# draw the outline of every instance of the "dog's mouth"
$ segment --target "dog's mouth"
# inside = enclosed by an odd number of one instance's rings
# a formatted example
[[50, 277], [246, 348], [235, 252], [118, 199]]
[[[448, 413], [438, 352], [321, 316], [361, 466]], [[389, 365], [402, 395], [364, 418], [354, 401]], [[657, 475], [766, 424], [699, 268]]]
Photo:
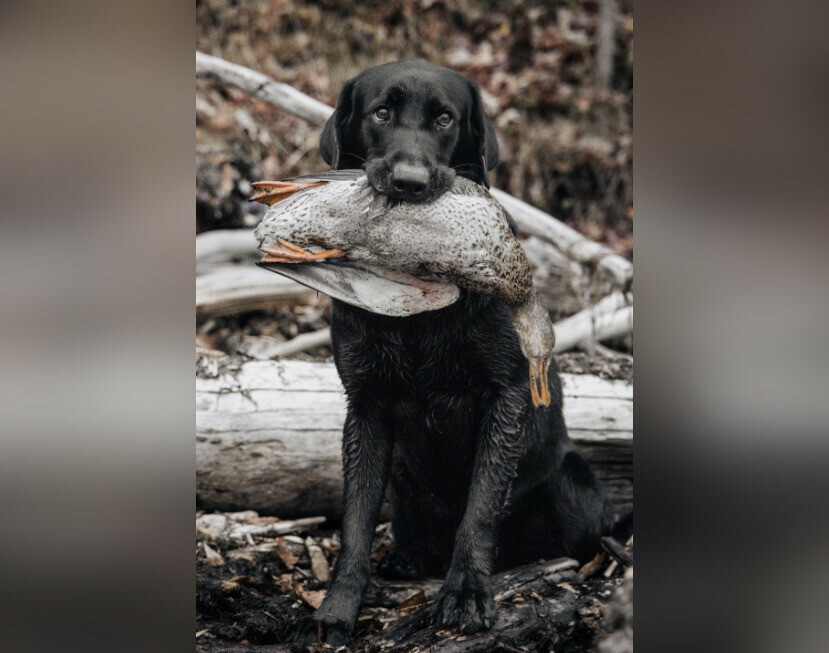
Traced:
[[432, 167], [413, 165], [401, 162], [390, 165], [385, 159], [375, 159], [370, 161], [364, 166], [369, 183], [378, 192], [396, 201], [416, 203], [428, 203], [434, 201], [451, 188], [455, 178], [455, 171], [449, 167], [440, 165]]

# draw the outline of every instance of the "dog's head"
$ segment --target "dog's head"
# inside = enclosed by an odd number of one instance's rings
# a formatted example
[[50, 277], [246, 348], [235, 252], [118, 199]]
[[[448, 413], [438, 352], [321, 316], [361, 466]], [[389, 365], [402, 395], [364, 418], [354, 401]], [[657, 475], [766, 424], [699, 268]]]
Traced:
[[483, 112], [478, 85], [453, 71], [419, 60], [390, 63], [368, 69], [346, 82], [341, 91], [335, 111], [325, 126], [320, 141], [321, 156], [333, 169], [364, 168], [373, 187], [390, 198], [414, 202], [431, 202], [449, 188], [457, 174], [489, 187], [487, 174], [498, 162], [498, 147], [493, 125]]

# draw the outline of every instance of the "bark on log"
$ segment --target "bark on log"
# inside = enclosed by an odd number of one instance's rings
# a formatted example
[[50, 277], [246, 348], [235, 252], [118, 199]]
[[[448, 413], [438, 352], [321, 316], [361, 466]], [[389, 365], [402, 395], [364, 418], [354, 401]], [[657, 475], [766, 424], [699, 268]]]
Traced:
[[[249, 509], [286, 518], [318, 513], [337, 520], [341, 515], [342, 472], [340, 447], [346, 405], [341, 384], [333, 364], [291, 360], [242, 362], [229, 358], [205, 358], [196, 380], [197, 412], [197, 500], [203, 509], [236, 510]], [[632, 501], [632, 387], [625, 382], [604, 380], [594, 376], [564, 374], [564, 413], [571, 437], [579, 444], [620, 509], [628, 508]]]

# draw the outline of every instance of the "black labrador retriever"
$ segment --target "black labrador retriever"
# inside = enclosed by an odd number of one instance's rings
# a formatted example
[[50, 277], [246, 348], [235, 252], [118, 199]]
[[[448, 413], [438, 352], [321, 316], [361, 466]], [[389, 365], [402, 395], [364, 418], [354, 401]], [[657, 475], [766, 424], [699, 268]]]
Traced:
[[[342, 444], [345, 484], [341, 550], [326, 597], [316, 613], [301, 623], [295, 639], [305, 645], [318, 639], [337, 646], [350, 640], [369, 578], [372, 536], [389, 479], [395, 547], [380, 563], [381, 574], [401, 578], [445, 574], [445, 581], [431, 611], [434, 623], [467, 632], [490, 628], [496, 615], [488, 577], [495, 570], [538, 559], [566, 555], [589, 560], [613, 522], [613, 513], [590, 469], [568, 437], [562, 414], [560, 380], [554, 363], [550, 368], [551, 407], [543, 410], [532, 407], [526, 369], [505, 303], [466, 291], [456, 303], [444, 309], [404, 318], [382, 317], [334, 300], [332, 321], [333, 355], [349, 401]], [[457, 173], [488, 187], [487, 173], [498, 161], [498, 147], [493, 126], [484, 113], [477, 85], [453, 71], [421, 61], [402, 61], [370, 68], [346, 83], [321, 138], [321, 155], [333, 169], [364, 168], [374, 189], [400, 201], [429, 202], [448, 190]]]

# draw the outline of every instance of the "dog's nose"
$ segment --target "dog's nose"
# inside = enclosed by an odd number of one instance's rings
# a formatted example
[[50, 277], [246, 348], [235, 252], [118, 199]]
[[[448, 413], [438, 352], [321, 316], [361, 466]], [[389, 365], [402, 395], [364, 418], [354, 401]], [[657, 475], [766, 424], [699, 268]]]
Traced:
[[429, 172], [427, 168], [404, 163], [399, 163], [394, 166], [391, 176], [391, 185], [393, 190], [399, 193], [413, 195], [418, 195], [422, 193], [428, 188], [429, 180]]

